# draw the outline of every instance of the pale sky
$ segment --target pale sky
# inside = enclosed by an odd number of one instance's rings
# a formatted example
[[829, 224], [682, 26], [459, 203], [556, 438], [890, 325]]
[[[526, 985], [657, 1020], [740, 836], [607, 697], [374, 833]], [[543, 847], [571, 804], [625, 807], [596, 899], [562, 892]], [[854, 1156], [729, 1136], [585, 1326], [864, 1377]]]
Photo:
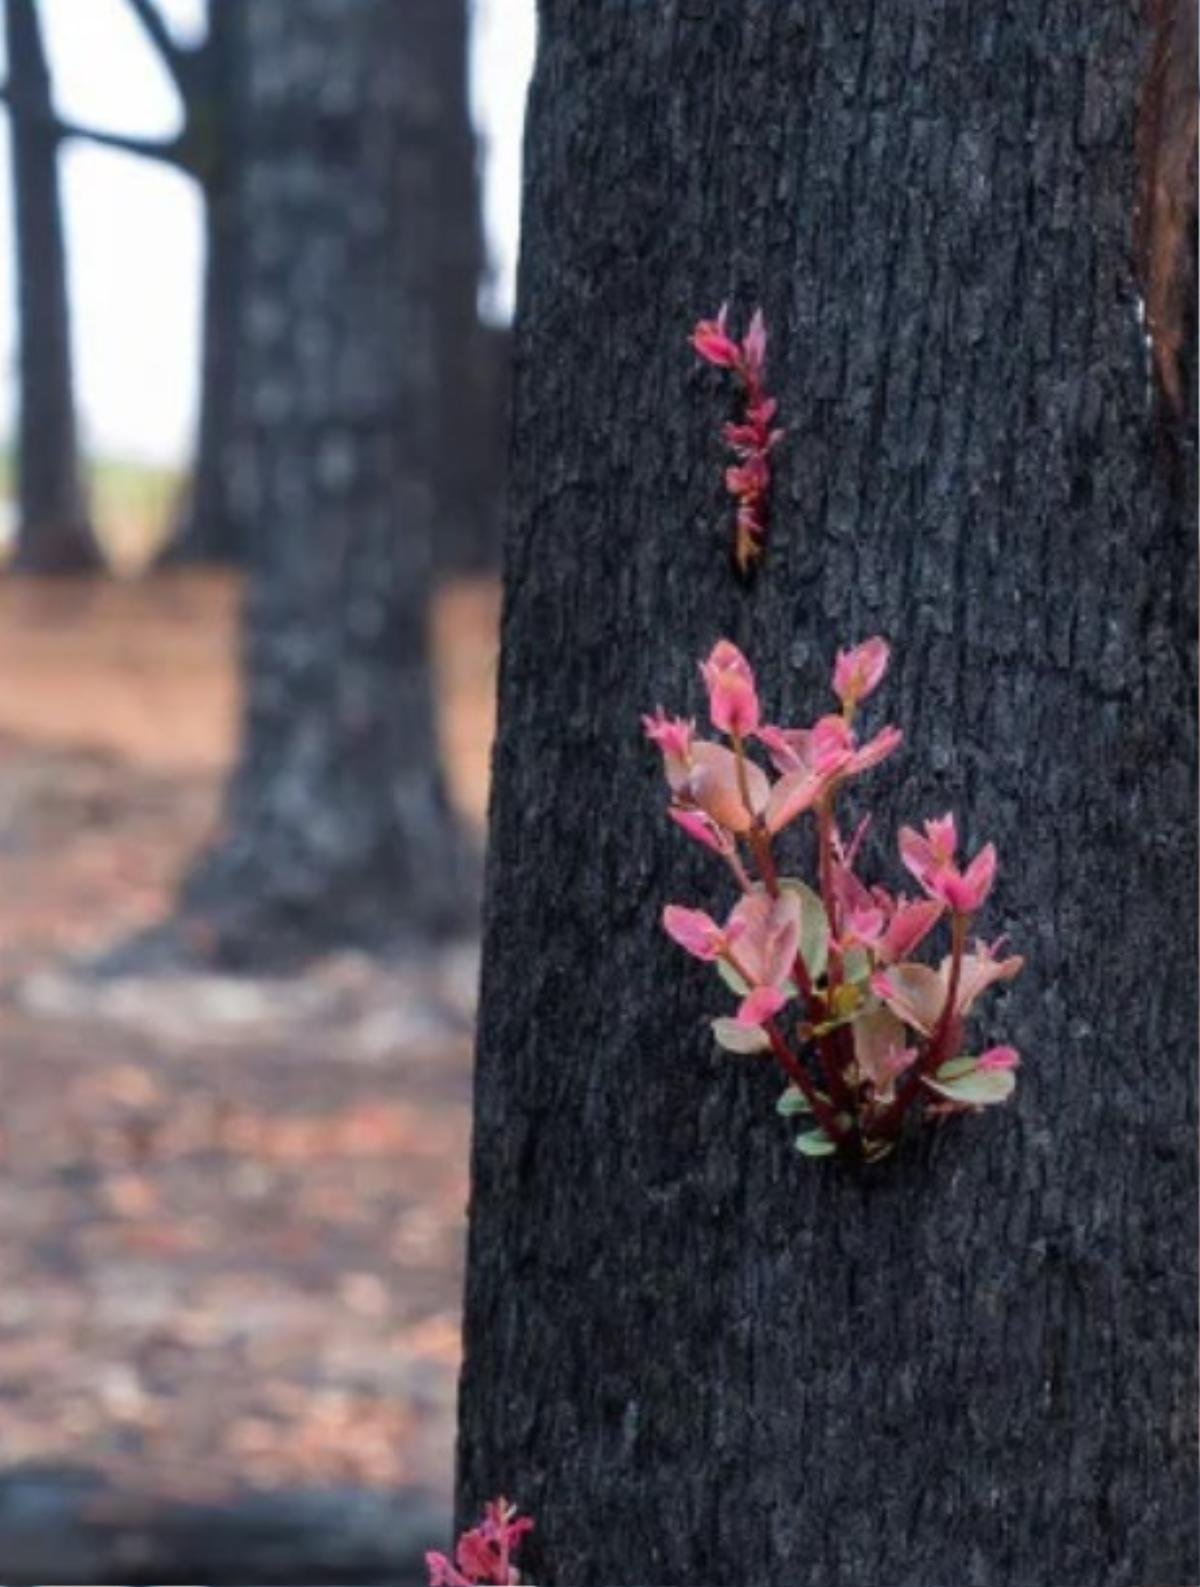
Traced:
[[[88, 450], [127, 459], [177, 464], [190, 456], [196, 401], [202, 246], [199, 201], [192, 182], [164, 166], [72, 141], [64, 146], [61, 171], [67, 228], [77, 396], [84, 442]], [[179, 127], [180, 112], [171, 86], [124, 0], [40, 0], [52, 67], [57, 109], [72, 120], [130, 133], [168, 135]], [[535, 34], [534, 0], [473, 0], [472, 96], [481, 144], [486, 229], [496, 277], [484, 305], [493, 317], [507, 317], [511, 304], [519, 208], [521, 122]], [[0, 118], [0, 433], [11, 429], [17, 344], [12, 251], [10, 162], [7, 115]], [[183, 41], [202, 34], [205, 0], [159, 0], [160, 8]]]

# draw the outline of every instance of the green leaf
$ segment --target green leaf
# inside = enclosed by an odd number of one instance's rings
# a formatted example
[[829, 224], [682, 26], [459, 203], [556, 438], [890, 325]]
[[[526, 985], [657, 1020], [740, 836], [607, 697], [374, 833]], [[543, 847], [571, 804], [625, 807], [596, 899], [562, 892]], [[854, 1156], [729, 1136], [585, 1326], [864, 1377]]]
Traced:
[[780, 881], [780, 888], [799, 895], [801, 905], [800, 928], [800, 953], [811, 980], [815, 983], [825, 971], [828, 958], [829, 926], [823, 903], [818, 894], [803, 882], [792, 877]]
[[807, 1113], [811, 1113], [811, 1104], [798, 1087], [790, 1084], [780, 1096], [776, 1104], [776, 1111], [782, 1116]]
[[849, 950], [845, 955], [843, 965], [843, 974], [846, 981], [852, 983], [866, 981], [871, 975], [871, 956], [865, 948], [856, 947]]
[[761, 1029], [740, 1024], [735, 1019], [722, 1017], [712, 1020], [711, 1027], [714, 1039], [724, 1051], [741, 1055], [751, 1055], [769, 1050], [769, 1039]]
[[895, 1148], [895, 1142], [891, 1140], [867, 1139], [863, 1143], [863, 1149], [865, 1160], [871, 1163], [881, 1161], [889, 1155]]
[[980, 1071], [976, 1069], [948, 1080], [926, 1078], [925, 1083], [931, 1089], [953, 1101], [973, 1106], [985, 1106], [1005, 1102], [1015, 1090], [1016, 1076], [1011, 1070], [988, 1070]]
[[797, 1136], [794, 1148], [804, 1155], [815, 1158], [826, 1157], [835, 1153], [837, 1149], [836, 1144], [826, 1133], [822, 1127]]
[[958, 1058], [951, 1060], [940, 1066], [936, 1072], [936, 1078], [940, 1081], [948, 1081], [957, 1079], [973, 1071], [978, 1060], [972, 1056], [963, 1056]]
[[718, 974], [727, 987], [739, 997], [745, 997], [749, 992], [750, 988], [742, 977], [723, 959], [715, 960]]

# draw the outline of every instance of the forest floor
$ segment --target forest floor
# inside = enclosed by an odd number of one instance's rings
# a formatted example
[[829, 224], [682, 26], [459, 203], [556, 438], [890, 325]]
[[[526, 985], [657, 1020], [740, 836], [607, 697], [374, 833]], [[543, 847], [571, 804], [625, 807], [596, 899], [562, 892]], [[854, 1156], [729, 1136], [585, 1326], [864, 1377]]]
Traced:
[[[217, 1534], [248, 1538], [247, 1557], [276, 1534], [317, 1526], [327, 1555], [298, 1563], [281, 1541], [263, 1579], [329, 1580], [396, 1571], [417, 1544], [443, 1544], [451, 1476], [469, 1122], [469, 1074], [475, 944], [397, 965], [344, 954], [289, 982], [194, 975], [99, 981], [74, 964], [164, 916], [180, 872], [213, 831], [237, 731], [236, 588], [230, 579], [175, 574], [132, 584], [0, 583], [0, 1362], [0, 1566], [4, 1580], [144, 1580], [214, 1580], [233, 1555]], [[438, 603], [437, 648], [444, 739], [454, 795], [472, 822], [482, 823], [491, 725], [497, 594], [487, 582], [452, 586]]]

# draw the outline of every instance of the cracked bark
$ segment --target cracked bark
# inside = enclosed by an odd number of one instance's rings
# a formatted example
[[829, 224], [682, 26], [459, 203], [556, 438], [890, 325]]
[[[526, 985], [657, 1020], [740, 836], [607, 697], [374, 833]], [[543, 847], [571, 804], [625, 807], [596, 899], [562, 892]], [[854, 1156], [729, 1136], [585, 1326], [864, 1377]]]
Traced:
[[[880, 6], [619, 4], [546, 0], [531, 98], [516, 353], [515, 432], [477, 1079], [458, 1496], [463, 1521], [500, 1490], [538, 1518], [526, 1569], [537, 1582], [1060, 1587], [1196, 1581], [1196, 939], [1195, 548], [1187, 493], [1159, 467], [1152, 387], [1131, 268], [1137, 88], [1144, 42], [1132, 7], [1072, 0], [1016, 0], [1000, 10], [923, 0]], [[985, 1010], [986, 1031], [1021, 1047], [1026, 1062], [1014, 1107], [913, 1138], [893, 1162], [859, 1175], [797, 1159], [771, 1107], [780, 1085], [765, 1067], [711, 1053], [705, 1018], [724, 1009], [711, 978], [663, 941], [657, 919], [666, 899], [714, 905], [728, 890], [663, 817], [661, 776], [636, 719], [658, 702], [699, 713], [695, 660], [723, 633], [751, 653], [773, 715], [800, 720], [824, 708], [833, 648], [879, 631], [896, 642], [897, 664], [877, 710], [906, 728], [903, 757], [873, 777], [874, 863], [899, 882], [889, 837], [897, 821], [957, 808], [970, 846], [995, 838], [1003, 867], [987, 930], [1010, 932], [1028, 970]], [[685, 348], [689, 326], [727, 297], [739, 323], [761, 300], [771, 329], [770, 378], [784, 424], [766, 569], [749, 592], [731, 580], [718, 429], [728, 392]]]

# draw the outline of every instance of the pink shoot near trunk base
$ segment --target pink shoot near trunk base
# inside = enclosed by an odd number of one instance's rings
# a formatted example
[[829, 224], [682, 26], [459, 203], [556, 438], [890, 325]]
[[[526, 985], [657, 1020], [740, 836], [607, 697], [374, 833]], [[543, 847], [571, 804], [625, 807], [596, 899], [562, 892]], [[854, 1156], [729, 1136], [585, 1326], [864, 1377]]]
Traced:
[[483, 1518], [477, 1526], [463, 1533], [456, 1544], [453, 1563], [445, 1554], [430, 1550], [425, 1555], [430, 1587], [517, 1587], [519, 1576], [513, 1558], [522, 1537], [534, 1527], [531, 1519], [518, 1517], [516, 1508], [502, 1497], [486, 1504]]
[[[899, 858], [927, 896], [913, 900], [862, 880], [857, 869], [870, 817], [860, 819], [852, 841], [842, 841], [836, 811], [848, 788], [899, 748], [901, 732], [886, 725], [861, 742], [854, 724], [859, 708], [885, 678], [890, 648], [876, 636], [838, 654], [831, 683], [843, 710], [805, 725], [764, 724], [755, 674], [741, 651], [726, 639], [718, 642], [700, 668], [713, 727], [729, 739], [728, 745], [696, 737], [692, 722], [658, 713], [643, 719], [646, 735], [661, 751], [672, 819], [691, 837], [721, 858], [738, 896], [722, 924], [704, 911], [672, 903], [663, 911], [664, 930], [691, 956], [715, 964], [725, 985], [739, 1000], [735, 1014], [714, 1020], [714, 1036], [728, 1051], [773, 1058], [788, 1080], [778, 1111], [809, 1116], [795, 1146], [805, 1155], [877, 1160], [892, 1150], [907, 1119], [922, 1111], [931, 1119], [978, 1111], [1013, 1095], [1019, 1058], [1012, 1046], [992, 1046], [976, 1057], [962, 1053], [965, 1023], [983, 992], [1018, 975], [1024, 961], [980, 940], [968, 950], [968, 927], [994, 886], [997, 853], [989, 843], [960, 869], [957, 827], [951, 814], [899, 831]], [[811, 882], [786, 874], [779, 845], [806, 814], [814, 819], [817, 873]], [[723, 319], [703, 328], [711, 361], [747, 356], [731, 342], [722, 347]], [[940, 928], [949, 932], [949, 952], [932, 964], [911, 957]]]

